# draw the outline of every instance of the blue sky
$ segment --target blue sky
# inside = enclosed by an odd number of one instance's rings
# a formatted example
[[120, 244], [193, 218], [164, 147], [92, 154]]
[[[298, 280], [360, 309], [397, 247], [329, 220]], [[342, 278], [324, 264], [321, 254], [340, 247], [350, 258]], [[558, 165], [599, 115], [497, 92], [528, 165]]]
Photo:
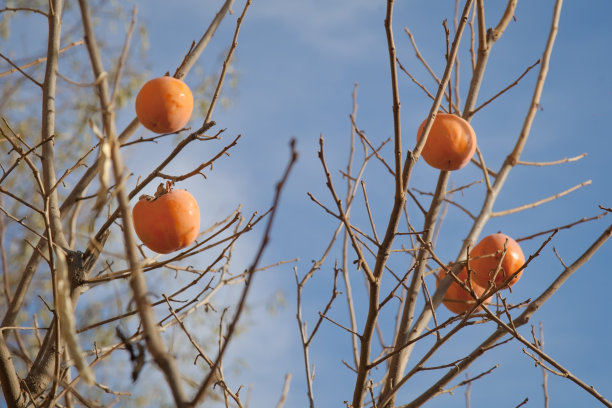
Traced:
[[[266, 205], [273, 183], [283, 164], [289, 137], [297, 137], [301, 157], [283, 200], [281, 212], [268, 253], [269, 260], [299, 258], [298, 269], [304, 273], [311, 259], [319, 257], [336, 223], [305, 196], [309, 190], [324, 202], [331, 203], [316, 154], [320, 134], [325, 138], [328, 158], [336, 170], [346, 165], [352, 85], [358, 82], [358, 124], [377, 143], [392, 135], [391, 101], [384, 29], [384, 2], [359, 1], [310, 2], [268, 1], [254, 3], [244, 24], [236, 54], [236, 68], [240, 77], [236, 100], [228, 110], [218, 111], [215, 119], [230, 131], [246, 135], [225, 168], [244, 190], [245, 201]], [[522, 159], [526, 161], [548, 161], [588, 153], [580, 162], [551, 167], [517, 167], [513, 171], [494, 208], [501, 211], [555, 194], [589, 179], [593, 184], [554, 202], [510, 216], [491, 220], [482, 234], [503, 231], [517, 238], [600, 213], [596, 205], [610, 203], [612, 184], [607, 174], [612, 133], [606, 120], [612, 112], [612, 76], [609, 69], [610, 3], [601, 1], [588, 5], [566, 2], [542, 100], [542, 110], [538, 113]], [[531, 319], [534, 325], [543, 320], [546, 352], [605, 395], [612, 396], [607, 305], [611, 252], [609, 243], [586, 265]], [[271, 406], [278, 397], [285, 371], [294, 374], [288, 406], [306, 406], [305, 385], [295, 317], [295, 284], [290, 267], [259, 275], [253, 299], [263, 299], [279, 289], [286, 295], [287, 307], [277, 315], [255, 321], [249, 332], [237, 341], [234, 352], [252, 361], [242, 377], [247, 384], [254, 380], [253, 406]], [[483, 101], [505, 87], [541, 56], [551, 21], [553, 1], [519, 2], [515, 19], [493, 49], [479, 99]], [[528, 396], [530, 406], [543, 406], [540, 371], [514, 342], [489, 353], [470, 368], [470, 376], [502, 363], [494, 374], [472, 385], [472, 406], [481, 406], [504, 394], [503, 406], [516, 406]], [[440, 75], [444, 65], [442, 19], [452, 20], [454, 1], [438, 1], [434, 7], [424, 2], [398, 2], [394, 19], [398, 55], [403, 64], [433, 90], [432, 82], [416, 59], [402, 28], [409, 27], [432, 68]], [[497, 170], [519, 133], [537, 75], [536, 68], [517, 86], [476, 115], [473, 122], [487, 165]], [[350, 359], [348, 335], [336, 327], [325, 323], [312, 348], [311, 358], [316, 365], [315, 392], [319, 407], [338, 406], [351, 397], [354, 377], [340, 362]], [[539, 295], [562, 269], [549, 247], [527, 272], [508, 300], [515, 302]], [[429, 110], [429, 99], [404, 76], [400, 75], [404, 148], [413, 147], [415, 130]], [[609, 223], [608, 218], [559, 233], [553, 244], [567, 264], [573, 261]], [[372, 164], [365, 178], [377, 223], [381, 229], [391, 202], [392, 184], [380, 166]], [[453, 259], [470, 224], [461, 213], [450, 208], [437, 248], [443, 259]], [[599, 406], [593, 398], [567, 380], [548, 375], [552, 406]], [[333, 262], [329, 262], [307, 289], [305, 311], [312, 324], [329, 297]], [[467, 330], [436, 361], [460, 357], [494, 329], [490, 326]], [[421, 161], [415, 171], [413, 186], [430, 191], [438, 174]], [[410, 401], [437, 373], [422, 374], [400, 394], [400, 400]], [[463, 406], [462, 388], [452, 397], [443, 395], [429, 402], [430, 407]], [[469, 166], [451, 178], [456, 186], [478, 177], [475, 167]], [[463, 92], [467, 89], [469, 58], [465, 42], [460, 54]], [[362, 283], [355, 277], [353, 281], [360, 317], [364, 316]], [[487, 5], [487, 26], [494, 24], [501, 14], [501, 5]], [[330, 315], [346, 323], [344, 299], [338, 299]], [[542, 240], [532, 240], [522, 244], [526, 254], [534, 251]], [[470, 209], [478, 210], [480, 201], [463, 198]], [[387, 340], [391, 335], [388, 318], [384, 327]], [[335, 171], [336, 186], [342, 181]]]
[[[227, 94], [232, 101], [226, 109], [217, 108], [213, 118], [221, 128], [226, 128], [224, 144], [238, 134], [244, 135], [229, 157], [218, 162], [207, 180], [194, 179], [184, 185], [197, 196], [204, 221], [217, 219], [242, 202], [246, 213], [268, 207], [277, 180], [287, 161], [289, 139], [296, 137], [300, 158], [284, 194], [264, 263], [299, 258], [298, 271], [303, 274], [324, 249], [337, 223], [307, 198], [309, 191], [326, 204], [332, 204], [316, 154], [320, 135], [325, 139], [326, 153], [336, 186], [345, 186], [337, 170], [346, 168], [353, 86], [357, 83], [358, 124], [376, 144], [392, 136], [392, 118], [387, 49], [384, 28], [385, 2], [366, 0], [254, 0], [242, 27], [235, 56], [238, 86]], [[592, 184], [554, 202], [489, 222], [482, 235], [500, 230], [517, 238], [600, 213], [597, 205], [612, 206], [612, 182], [608, 174], [612, 137], [612, 83], [610, 43], [612, 39], [612, 2], [603, 0], [588, 2], [566, 1], [541, 105], [521, 160], [550, 161], [587, 153], [586, 159], [553, 167], [518, 167], [513, 170], [493, 209], [500, 211], [548, 197], [589, 179]], [[284, 266], [257, 275], [245, 331], [230, 348], [231, 359], [248, 362], [241, 374], [226, 378], [233, 387], [252, 384], [251, 407], [275, 406], [287, 372], [293, 375], [287, 407], [307, 406], [304, 371], [295, 315], [295, 283], [292, 266]], [[606, 244], [532, 319], [532, 325], [543, 321], [546, 352], [608, 398], [612, 398], [609, 299], [611, 244]], [[150, 47], [146, 67], [155, 76], [174, 70], [192, 40], [197, 40], [220, 5], [220, 1], [154, 1], [129, 1], [139, 6], [139, 21], [148, 26]], [[549, 29], [554, 1], [519, 2], [515, 16], [501, 40], [494, 45], [478, 101], [482, 102], [510, 83], [542, 55]], [[446, 18], [452, 23], [454, 0], [397, 2], [394, 18], [395, 37], [399, 61], [432, 91], [436, 88], [415, 57], [403, 27], [413, 31], [421, 52], [440, 77], [444, 66], [444, 34], [441, 23]], [[468, 370], [473, 376], [499, 362], [501, 366], [492, 374], [472, 385], [472, 406], [482, 406], [503, 395], [503, 406], [515, 406], [528, 396], [528, 406], [543, 406], [541, 372], [513, 341], [485, 355]], [[498, 169], [519, 133], [537, 75], [537, 66], [515, 87], [476, 115], [472, 122], [488, 167]], [[310, 351], [316, 370], [314, 385], [318, 407], [337, 407], [352, 397], [354, 376], [341, 362], [350, 359], [350, 336], [333, 325], [324, 323]], [[514, 303], [538, 296], [562, 270], [550, 246], [530, 267], [507, 299]], [[430, 109], [430, 100], [400, 72], [404, 150], [414, 147], [415, 131]], [[610, 223], [610, 217], [560, 232], [552, 243], [567, 264], [573, 262]], [[372, 162], [364, 176], [379, 234], [392, 202], [393, 183], [379, 163]], [[304, 314], [311, 327], [330, 296], [333, 261], [340, 254], [337, 250], [305, 290]], [[442, 259], [453, 260], [471, 224], [462, 213], [450, 207], [436, 249]], [[217, 70], [220, 54], [229, 44], [243, 1], [237, 1], [199, 63], [204, 72]], [[600, 406], [591, 396], [567, 380], [548, 375], [551, 406]], [[441, 350], [437, 363], [460, 357], [495, 329], [491, 324], [465, 330], [452, 345]], [[411, 187], [432, 191], [438, 174], [420, 160], [416, 167]], [[419, 375], [397, 398], [407, 403], [440, 374], [436, 372]], [[169, 170], [177, 173], [213, 154], [207, 147], [186, 152]], [[462, 100], [469, 83], [468, 31], [460, 51]], [[351, 271], [358, 317], [364, 318], [366, 296], [356, 271]], [[426, 404], [430, 407], [465, 406], [461, 388], [453, 396], [443, 395]], [[235, 265], [248, 265], [261, 230], [245, 241]], [[480, 177], [475, 166], [469, 165], [450, 178], [455, 187]], [[135, 170], [146, 168], [148, 154], [162, 154], [163, 144], [132, 154]], [[460, 201], [476, 213], [483, 194], [482, 184]], [[503, 9], [502, 2], [487, 2], [487, 27], [495, 24]], [[345, 299], [341, 295], [329, 314], [338, 321], [347, 322]], [[273, 315], [266, 308], [277, 293], [282, 293], [286, 304]], [[537, 239], [523, 243], [524, 253], [532, 253], [543, 240]], [[392, 337], [392, 318], [382, 320], [386, 341]], [[367, 230], [367, 220], [356, 210], [356, 221]], [[119, 118], [126, 121], [134, 117], [128, 106]], [[204, 117], [195, 112], [191, 123], [196, 127]], [[403, 261], [399, 256], [391, 262], [401, 271]], [[382, 153], [391, 158], [389, 146]], [[529, 326], [520, 331], [528, 337]]]

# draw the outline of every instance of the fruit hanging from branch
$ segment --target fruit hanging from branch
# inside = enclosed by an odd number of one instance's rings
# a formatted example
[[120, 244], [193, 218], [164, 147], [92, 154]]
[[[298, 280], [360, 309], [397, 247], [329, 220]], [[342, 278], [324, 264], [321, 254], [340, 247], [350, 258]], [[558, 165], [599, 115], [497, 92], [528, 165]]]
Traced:
[[[489, 281], [493, 281], [496, 287], [500, 288], [507, 279], [521, 268], [526, 260], [519, 244], [513, 238], [501, 233], [497, 233], [484, 237], [470, 252], [469, 268], [473, 270], [473, 280], [479, 285], [485, 287], [488, 285]], [[520, 278], [523, 271], [521, 270], [509, 281], [508, 286], [514, 285]]]
[[160, 184], [154, 197], [146, 195], [141, 196], [132, 211], [135, 232], [145, 246], [158, 253], [165, 254], [182, 249], [194, 242], [198, 234], [200, 226], [200, 213], [198, 205], [194, 197], [185, 190], [172, 188], [172, 183], [167, 182], [166, 186]]
[[[442, 303], [452, 312], [458, 314], [464, 313], [472, 309], [476, 303], [476, 299], [466, 290], [453, 280], [446, 292]], [[471, 286], [475, 294], [480, 298], [485, 291], [485, 288], [477, 284], [473, 279], [468, 284], [468, 275], [465, 266], [457, 276], [467, 286]], [[440, 281], [444, 278], [446, 274], [443, 268], [436, 277], [436, 287], [438, 287]], [[484, 300], [483, 304], [487, 304], [491, 298]], [[478, 307], [474, 312], [478, 312], [482, 309]]]
[[135, 106], [136, 114], [140, 122], [148, 129], [159, 134], [176, 132], [184, 127], [189, 120], [192, 112], [194, 103], [192, 94], [188, 86], [182, 80], [167, 76], [163, 76], [151, 80], [144, 84], [136, 98]]
[[[465, 166], [471, 159], [475, 151], [477, 143], [475, 133], [469, 122], [458, 116], [453, 114], [448, 114], [439, 112], [436, 116], [421, 154], [425, 161], [431, 166], [440, 170], [447, 170], [445, 171], [457, 170]], [[417, 134], [417, 142], [421, 138], [423, 129], [427, 120], [426, 118], [419, 127]]]

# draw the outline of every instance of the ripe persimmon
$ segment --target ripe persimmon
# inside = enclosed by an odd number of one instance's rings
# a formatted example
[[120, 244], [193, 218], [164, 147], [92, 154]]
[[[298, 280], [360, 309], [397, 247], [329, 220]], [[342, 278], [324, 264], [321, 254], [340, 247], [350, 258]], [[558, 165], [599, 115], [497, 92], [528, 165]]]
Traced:
[[173, 189], [169, 182], [166, 188], [161, 183], [154, 197], [143, 195], [135, 205], [132, 211], [134, 226], [137, 235], [146, 247], [158, 253], [165, 254], [181, 249], [191, 244], [197, 237], [200, 226], [200, 213], [198, 205], [194, 197], [187, 190]]
[[[425, 161], [431, 166], [438, 169], [448, 171], [453, 170], [457, 170], [465, 166], [471, 159], [475, 151], [477, 142], [475, 133], [469, 122], [458, 116], [453, 114], [448, 114], [439, 112], [436, 116], [424, 147], [421, 154]], [[417, 134], [417, 142], [421, 137], [423, 128], [427, 120], [426, 118], [419, 127]]]
[[[485, 237], [471, 250], [470, 254], [469, 267], [474, 271], [473, 280], [480, 286], [486, 287], [489, 281], [494, 279], [494, 283], [496, 287], [500, 287], [506, 279], [512, 275], [521, 268], [525, 261], [525, 257], [519, 244], [513, 238], [501, 233], [497, 233]], [[521, 271], [509, 282], [508, 286], [514, 285], [520, 278], [523, 271]], [[504, 246], [506, 246], [506, 251], [502, 261], [501, 258], [504, 250]], [[496, 272], [501, 259], [501, 265], [498, 272]]]
[[194, 103], [192, 94], [188, 86], [182, 80], [167, 76], [163, 76], [151, 80], [144, 84], [136, 97], [135, 108], [138, 119], [146, 128], [156, 133], [170, 133], [178, 131], [186, 125], [190, 118], [193, 108]]
[[[461, 287], [458, 283], [453, 280], [446, 292], [442, 303], [453, 313], [460, 314], [469, 311], [475, 305], [476, 301], [468, 291]], [[473, 277], [470, 282], [475, 294], [479, 297], [485, 292], [485, 288], [475, 283]], [[456, 276], [468, 286], [467, 279], [468, 277], [466, 268], [462, 268], [461, 272]], [[443, 268], [436, 277], [436, 287], [438, 287], [440, 282], [446, 274]], [[484, 301], [483, 304], [487, 304], [490, 298]], [[481, 311], [480, 307], [475, 310], [475, 312]]]

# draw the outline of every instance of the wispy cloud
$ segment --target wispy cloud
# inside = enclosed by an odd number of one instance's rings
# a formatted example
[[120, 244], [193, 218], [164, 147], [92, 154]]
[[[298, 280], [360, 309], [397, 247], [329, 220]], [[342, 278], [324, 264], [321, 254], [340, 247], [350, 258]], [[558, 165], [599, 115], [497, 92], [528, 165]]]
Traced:
[[261, 3], [253, 13], [253, 18], [260, 19], [273, 19], [284, 25], [294, 32], [304, 44], [316, 48], [329, 56], [344, 57], [353, 57], [362, 55], [373, 41], [371, 13], [383, 6], [378, 2], [367, 0], [340, 0], [330, 1], [324, 0], [304, 1], [292, 0], [286, 1], [278, 0]]

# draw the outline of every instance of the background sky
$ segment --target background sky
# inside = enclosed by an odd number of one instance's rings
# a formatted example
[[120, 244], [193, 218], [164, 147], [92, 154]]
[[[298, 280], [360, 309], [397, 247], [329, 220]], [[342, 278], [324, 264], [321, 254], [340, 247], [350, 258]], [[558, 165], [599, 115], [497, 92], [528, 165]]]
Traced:
[[[246, 203], [265, 206], [285, 160], [288, 140], [296, 136], [301, 157], [284, 196], [268, 255], [270, 260], [300, 258], [298, 269], [305, 273], [311, 260], [321, 255], [336, 223], [305, 196], [309, 190], [325, 203], [331, 203], [316, 152], [322, 134], [337, 187], [342, 184], [338, 169], [346, 166], [353, 84], [358, 83], [358, 124], [376, 144], [392, 136], [391, 92], [384, 26], [385, 2], [361, 1], [256, 1], [249, 11], [240, 35], [236, 64], [239, 80], [236, 99], [228, 110], [218, 110], [214, 118], [231, 132], [245, 134], [230, 161], [216, 168], [231, 180], [215, 191], [237, 190]], [[610, 42], [612, 38], [612, 3], [603, 1], [586, 4], [569, 0], [564, 6], [541, 105], [522, 158], [526, 161], [548, 161], [588, 153], [580, 162], [550, 167], [515, 167], [493, 209], [508, 209], [544, 198], [591, 179], [593, 184], [551, 203], [489, 222], [482, 236], [501, 230], [517, 238], [600, 213], [597, 204], [608, 205], [612, 197], [609, 164], [612, 131], [606, 121], [612, 113], [612, 86]], [[531, 319], [533, 324], [543, 321], [546, 351], [579, 377], [610, 398], [612, 391], [608, 290], [612, 250], [609, 242]], [[277, 401], [285, 372], [293, 373], [292, 389], [287, 406], [307, 406], [305, 383], [295, 315], [295, 283], [290, 266], [259, 275], [253, 301], [263, 303], [271, 293], [283, 292], [288, 305], [275, 316], [255, 317], [248, 333], [239, 338], [232, 351], [250, 361], [241, 378], [253, 385], [252, 406], [272, 406]], [[501, 40], [494, 45], [478, 102], [482, 102], [505, 87], [541, 56], [550, 26], [554, 1], [519, 2], [515, 16]], [[473, 384], [471, 391], [472, 406], [482, 406], [501, 398], [501, 406], [514, 407], [528, 397], [528, 406], [543, 406], [540, 370], [515, 341], [485, 355], [468, 370], [472, 376], [501, 363], [495, 373]], [[394, 17], [397, 53], [404, 66], [432, 90], [436, 89], [415, 57], [403, 27], [408, 27], [414, 34], [423, 55], [440, 77], [443, 71], [445, 42], [441, 22], [446, 18], [453, 21], [454, 1], [399, 2]], [[488, 166], [498, 169], [520, 131], [537, 76], [537, 67], [509, 92], [475, 116], [472, 122]], [[340, 360], [350, 361], [348, 334], [326, 323], [312, 347], [311, 359], [316, 366], [314, 386], [318, 407], [342, 406], [343, 401], [351, 398], [354, 377]], [[509, 299], [513, 303], [538, 296], [562, 270], [550, 246], [529, 268]], [[400, 72], [404, 148], [413, 148], [416, 129], [430, 108], [430, 100]], [[611, 222], [608, 218], [559, 233], [552, 243], [567, 264], [573, 262]], [[394, 186], [379, 164], [372, 163], [365, 178], [378, 229], [383, 228]], [[470, 224], [462, 213], [450, 208], [436, 248], [442, 259], [454, 259]], [[596, 400], [567, 380], [549, 375], [551, 406], [600, 406]], [[304, 313], [312, 324], [330, 296], [332, 265], [330, 261], [306, 290]], [[462, 333], [434, 361], [441, 362], [461, 357], [495, 329], [490, 325]], [[416, 168], [412, 186], [431, 192], [438, 174], [421, 161]], [[399, 401], [408, 401], [441, 374], [420, 374], [400, 395]], [[431, 407], [463, 406], [462, 388], [453, 396], [443, 395], [427, 403]], [[466, 34], [460, 54], [463, 92], [468, 88], [469, 58]], [[455, 187], [480, 176], [473, 165], [451, 176]], [[358, 317], [364, 318], [365, 292], [357, 276], [353, 281]], [[503, 10], [502, 2], [487, 3], [487, 28], [496, 23]], [[482, 187], [460, 201], [476, 213], [480, 203]], [[347, 323], [343, 297], [336, 302], [330, 316]], [[523, 242], [524, 253], [531, 253], [541, 244], [542, 239]], [[151, 42], [165, 48], [151, 25]], [[383, 330], [389, 342], [392, 325]], [[159, 17], [170, 20], [170, 14], [154, 13]], [[151, 24], [165, 24], [152, 16]], [[195, 38], [197, 24], [189, 24]], [[529, 338], [528, 325], [520, 331]], [[220, 43], [223, 31], [215, 39]]]
[[[393, 134], [388, 58], [384, 26], [385, 2], [368, 0], [254, 0], [243, 24], [234, 61], [237, 86], [228, 91], [229, 106], [216, 109], [213, 119], [226, 130], [224, 140], [210, 149], [206, 145], [184, 152], [167, 173], [179, 173], [206, 159], [238, 133], [243, 136], [228, 158], [218, 161], [207, 179], [193, 179], [183, 185], [196, 195], [202, 211], [203, 222], [219, 219], [242, 202], [245, 213], [269, 207], [275, 183], [287, 163], [290, 138], [296, 138], [300, 157], [284, 193], [264, 264], [299, 258], [297, 263], [257, 274], [244, 331], [230, 347], [230, 359], [243, 370], [226, 378], [232, 387], [252, 385], [250, 407], [269, 407], [277, 403], [286, 372], [293, 375], [287, 407], [307, 407], [306, 386], [296, 318], [294, 265], [302, 275], [322, 253], [338, 223], [306, 197], [309, 191], [328, 206], [331, 202], [317, 154], [319, 136], [324, 138], [328, 164], [337, 187], [345, 185], [338, 170], [346, 168], [353, 86], [357, 82], [357, 122], [376, 146]], [[500, 230], [517, 238], [599, 214], [598, 205], [612, 206], [609, 164], [612, 147], [612, 83], [610, 42], [612, 38], [612, 2], [604, 0], [587, 2], [566, 1], [541, 104], [521, 160], [550, 161], [586, 153], [587, 157], [577, 162], [547, 167], [515, 167], [493, 209], [498, 211], [537, 201], [591, 179], [592, 184], [553, 202], [506, 217], [492, 219], [483, 230], [483, 236]], [[608, 243], [533, 316], [531, 324], [543, 321], [546, 352], [587, 383], [612, 400], [612, 360], [609, 303], [612, 244]], [[138, 20], [148, 28], [149, 54], [143, 65], [154, 77], [174, 70], [193, 39], [197, 41], [220, 6], [221, 1], [130, 1], [139, 7]], [[554, 1], [521, 1], [503, 37], [494, 45], [478, 100], [479, 104], [509, 84], [540, 57], [548, 36]], [[515, 341], [487, 353], [468, 370], [472, 376], [501, 363], [494, 373], [474, 383], [471, 390], [472, 407], [501, 401], [500, 406], [515, 407], [528, 396], [528, 406], [543, 406], [540, 371]], [[411, 29], [422, 53], [439, 77], [443, 73], [445, 40], [441, 21], [448, 18], [451, 28], [455, 1], [397, 1], [394, 22], [397, 55], [404, 66], [433, 92], [437, 88], [415, 56], [403, 27]], [[518, 85], [478, 113], [472, 122], [488, 167], [497, 170], [514, 144], [530, 102], [539, 67], [534, 68]], [[314, 385], [317, 407], [338, 407], [351, 398], [355, 377], [341, 362], [351, 360], [349, 335], [326, 322], [312, 344], [311, 360], [316, 366]], [[611, 222], [611, 216], [561, 232], [524, 274], [508, 300], [514, 303], [538, 296], [563, 269], [552, 250], [553, 245], [567, 264], [573, 262]], [[404, 150], [414, 147], [416, 130], [431, 108], [429, 98], [400, 71], [399, 77]], [[364, 177], [379, 235], [386, 221], [393, 197], [393, 181], [379, 163], [372, 161]], [[305, 289], [304, 317], [312, 327], [330, 295], [336, 251]], [[435, 250], [444, 260], [454, 259], [472, 223], [462, 212], [450, 207]], [[220, 54], [227, 48], [244, 2], [237, 1], [198, 64], [205, 73], [218, 70]], [[566, 379], [548, 375], [551, 406], [600, 406], [595, 399]], [[434, 363], [460, 358], [494, 330], [493, 324], [467, 329], [441, 351]], [[419, 160], [410, 187], [433, 192], [438, 173]], [[398, 402], [408, 402], [442, 374], [428, 371], [399, 393]], [[462, 101], [469, 84], [469, 30], [465, 33], [460, 51]], [[162, 154], [163, 143], [131, 154], [132, 172], [146, 171], [149, 154]], [[351, 271], [358, 320], [366, 315], [365, 290], [356, 270]], [[428, 407], [464, 406], [463, 388], [429, 401]], [[248, 266], [262, 229], [246, 240], [233, 264]], [[485, 188], [481, 184], [457, 200], [477, 214]], [[451, 176], [451, 184], [459, 186], [481, 177], [473, 164]], [[487, 27], [495, 25], [503, 10], [503, 2], [487, 2]], [[329, 316], [347, 323], [346, 303], [340, 295]], [[543, 238], [522, 242], [524, 253], [531, 254], [541, 243]], [[391, 342], [393, 318], [381, 320], [386, 341]], [[120, 116], [120, 129], [134, 116], [128, 107]], [[367, 220], [356, 209], [355, 221], [368, 230]], [[191, 124], [197, 127], [205, 115], [195, 111]], [[392, 265], [401, 271], [403, 259], [395, 257]], [[381, 152], [390, 160], [392, 149], [390, 145]], [[185, 81], [194, 89], [198, 84], [188, 77]], [[449, 312], [441, 307], [438, 313], [446, 319]], [[519, 330], [529, 338], [530, 326]], [[136, 136], [149, 134], [141, 128]]]

